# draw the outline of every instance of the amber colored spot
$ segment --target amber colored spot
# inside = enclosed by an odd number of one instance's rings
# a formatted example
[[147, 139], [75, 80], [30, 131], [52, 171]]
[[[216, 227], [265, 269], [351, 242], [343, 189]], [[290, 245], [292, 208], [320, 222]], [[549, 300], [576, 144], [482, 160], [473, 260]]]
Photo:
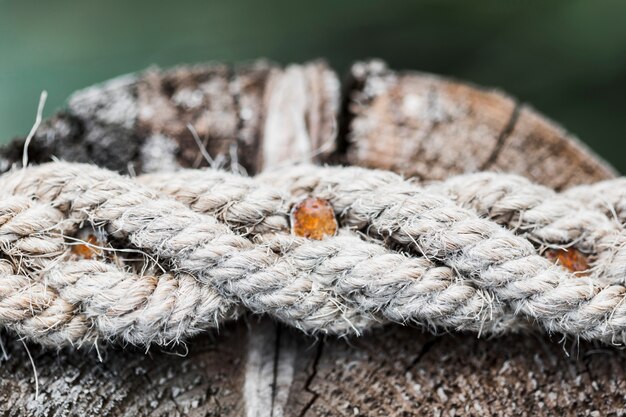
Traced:
[[290, 215], [292, 234], [298, 236], [316, 240], [320, 240], [327, 236], [333, 236], [337, 231], [338, 225], [331, 205], [327, 200], [311, 197], [303, 200], [293, 207]]
[[102, 255], [102, 250], [98, 248], [101, 247], [102, 243], [98, 241], [95, 235], [91, 234], [84, 239], [85, 243], [80, 243], [72, 246], [72, 253], [84, 259], [93, 259], [94, 257]]
[[589, 270], [589, 264], [586, 256], [578, 250], [573, 248], [567, 249], [548, 249], [544, 254], [548, 259], [556, 263], [573, 272], [580, 273], [577, 275], [588, 275], [584, 272]]

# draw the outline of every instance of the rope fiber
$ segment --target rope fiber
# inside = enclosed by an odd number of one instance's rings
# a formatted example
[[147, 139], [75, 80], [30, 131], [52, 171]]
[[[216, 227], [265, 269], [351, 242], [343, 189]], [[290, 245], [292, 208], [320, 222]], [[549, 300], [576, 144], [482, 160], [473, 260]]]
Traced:
[[[7, 172], [0, 177], [0, 326], [46, 346], [83, 345], [103, 340], [136, 345], [167, 345], [181, 342], [203, 330], [218, 327], [246, 312], [265, 314], [308, 333], [357, 334], [389, 322], [421, 326], [434, 332], [471, 331], [480, 334], [498, 334], [538, 328], [548, 332], [614, 344], [626, 344], [626, 229], [626, 181], [616, 180], [578, 187], [559, 193], [514, 175], [490, 173], [467, 174], [434, 184], [419, 184], [390, 172], [351, 167], [295, 166], [249, 178], [216, 170], [193, 170], [128, 177], [90, 165], [56, 162]], [[293, 205], [307, 195], [330, 201], [340, 227], [337, 235], [313, 241], [290, 233], [289, 214]], [[583, 252], [590, 264], [588, 272], [572, 272], [541, 255], [549, 247]], [[85, 230], [100, 237], [94, 255], [84, 260], [74, 250]]]

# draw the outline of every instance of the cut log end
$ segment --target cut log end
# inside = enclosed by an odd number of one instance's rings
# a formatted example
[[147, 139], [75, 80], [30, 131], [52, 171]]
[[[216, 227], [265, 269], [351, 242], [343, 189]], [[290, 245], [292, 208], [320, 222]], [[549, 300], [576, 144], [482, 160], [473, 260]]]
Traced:
[[391, 71], [380, 61], [354, 64], [351, 72], [352, 82], [355, 87], [348, 98], [350, 123], [347, 156], [351, 164], [396, 171], [408, 176], [431, 180], [440, 180], [452, 175], [487, 170], [510, 172], [526, 176], [536, 182], [558, 189], [582, 183], [593, 182], [615, 176], [614, 170], [560, 127], [537, 113], [529, 107], [496, 90], [487, 90], [431, 75], [411, 72], [399, 73]]

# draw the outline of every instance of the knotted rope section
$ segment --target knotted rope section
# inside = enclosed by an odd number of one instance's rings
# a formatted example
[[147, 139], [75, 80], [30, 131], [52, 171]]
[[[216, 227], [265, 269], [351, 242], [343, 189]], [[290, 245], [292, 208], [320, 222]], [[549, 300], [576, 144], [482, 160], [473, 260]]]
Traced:
[[[419, 325], [434, 331], [467, 331], [496, 334], [535, 327], [580, 338], [619, 344], [626, 343], [626, 232], [622, 224], [626, 217], [626, 184], [622, 179], [576, 188], [560, 194], [511, 175], [488, 173], [465, 175], [423, 186], [389, 172], [350, 167], [292, 167], [250, 178], [213, 170], [191, 170], [129, 178], [93, 166], [58, 162], [9, 172], [0, 177], [0, 325], [39, 343], [52, 346], [77, 345], [103, 340], [140, 345], [177, 343], [207, 328], [217, 327], [246, 311], [268, 315], [309, 333], [355, 334], [387, 322]], [[307, 195], [324, 199], [331, 203], [340, 227], [337, 234], [318, 241], [290, 234], [290, 212], [293, 205]], [[550, 247], [582, 252], [591, 265], [587, 271], [573, 272], [540, 255]], [[93, 256], [78, 256], [76, 244], [93, 247]], [[100, 238], [83, 243], [85, 230]]]

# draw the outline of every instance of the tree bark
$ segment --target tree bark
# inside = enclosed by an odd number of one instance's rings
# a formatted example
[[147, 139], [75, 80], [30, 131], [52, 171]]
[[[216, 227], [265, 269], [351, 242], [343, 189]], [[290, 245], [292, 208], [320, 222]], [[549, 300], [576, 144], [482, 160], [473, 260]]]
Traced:
[[[347, 163], [388, 169], [426, 179], [439, 179], [454, 174], [484, 169], [515, 172], [556, 189], [612, 177], [615, 171], [564, 131], [534, 111], [504, 94], [425, 74], [392, 72], [377, 60], [353, 65], [341, 100], [337, 76], [321, 61], [283, 68], [264, 62], [233, 68], [221, 65], [182, 67], [169, 71], [151, 69], [75, 93], [66, 109], [44, 123], [28, 148], [29, 161], [36, 163], [56, 158], [92, 162], [122, 172], [136, 173], [211, 165], [253, 173], [290, 162]], [[46, 350], [31, 344], [23, 345], [15, 334], [2, 334], [7, 355], [0, 369], [0, 413], [5, 415], [200, 416], [270, 416], [441, 415], [626, 415], [626, 357], [621, 351], [585, 342], [565, 341], [539, 333], [478, 340], [474, 334], [431, 335], [410, 327], [390, 326], [347, 340], [330, 337], [314, 339], [264, 318], [250, 317], [189, 341], [188, 352], [182, 346], [173, 352], [107, 346], [104, 351]], [[17, 140], [0, 152], [0, 167], [6, 169], [22, 160], [23, 140]], [[28, 353], [32, 354], [38, 377], [39, 396]]]

